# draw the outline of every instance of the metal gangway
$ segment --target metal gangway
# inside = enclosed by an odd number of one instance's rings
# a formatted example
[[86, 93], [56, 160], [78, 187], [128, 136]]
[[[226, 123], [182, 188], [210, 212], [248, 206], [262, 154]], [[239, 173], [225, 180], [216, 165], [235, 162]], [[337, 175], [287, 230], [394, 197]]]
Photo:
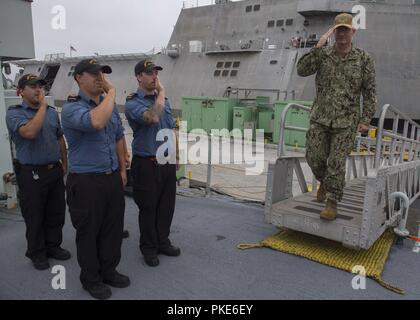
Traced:
[[[406, 225], [409, 205], [415, 201], [420, 193], [420, 126], [388, 103], [382, 107], [375, 137], [357, 135], [354, 150], [348, 158], [346, 166], [346, 183], [343, 200], [338, 203], [337, 219], [333, 221], [320, 220], [320, 214], [326, 203], [318, 203], [316, 199], [317, 182], [306, 162], [304, 153], [293, 153], [287, 150], [285, 144], [285, 130], [306, 132], [307, 128], [291, 126], [287, 124], [288, 114], [291, 110], [301, 110], [310, 113], [311, 108], [290, 102], [283, 110], [280, 131], [277, 160], [269, 164], [268, 168], [265, 207], [265, 221], [276, 226], [306, 233], [341, 242], [344, 246], [355, 249], [368, 249], [382, 234], [387, 228], [392, 228], [397, 235], [404, 237], [408, 236]], [[300, 191], [293, 193], [293, 182], [297, 179]], [[391, 121], [392, 129], [384, 130], [385, 120]], [[403, 123], [403, 130], [398, 130], [399, 123]], [[310, 176], [307, 182], [308, 172]]]

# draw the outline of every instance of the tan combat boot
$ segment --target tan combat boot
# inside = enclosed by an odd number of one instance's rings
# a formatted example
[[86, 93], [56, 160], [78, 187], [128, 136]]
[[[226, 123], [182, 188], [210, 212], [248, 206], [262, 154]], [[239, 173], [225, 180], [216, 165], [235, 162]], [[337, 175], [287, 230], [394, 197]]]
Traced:
[[321, 183], [319, 188], [318, 189], [316, 198], [318, 202], [322, 203], [323, 202], [326, 200], [326, 190], [324, 188], [322, 183]]
[[327, 199], [326, 205], [325, 209], [321, 212], [320, 217], [322, 219], [331, 221], [336, 219], [337, 213], [337, 201], [332, 199]]

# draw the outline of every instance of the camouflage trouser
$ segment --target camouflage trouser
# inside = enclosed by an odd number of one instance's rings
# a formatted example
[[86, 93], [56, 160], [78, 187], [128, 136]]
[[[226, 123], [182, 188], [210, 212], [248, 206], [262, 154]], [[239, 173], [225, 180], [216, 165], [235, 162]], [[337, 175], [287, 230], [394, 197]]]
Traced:
[[347, 156], [351, 153], [354, 143], [356, 135], [356, 127], [353, 127], [336, 129], [312, 122], [306, 136], [306, 159], [314, 174], [317, 180], [322, 183], [326, 191], [327, 198], [341, 201], [343, 194], [343, 190], [345, 183], [346, 161]]

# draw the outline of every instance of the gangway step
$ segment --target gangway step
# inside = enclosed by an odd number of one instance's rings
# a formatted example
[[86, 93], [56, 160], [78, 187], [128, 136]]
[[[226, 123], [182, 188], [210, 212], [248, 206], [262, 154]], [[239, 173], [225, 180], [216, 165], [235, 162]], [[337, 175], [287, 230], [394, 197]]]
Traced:
[[312, 193], [307, 193], [285, 200], [274, 203], [272, 207], [271, 223], [279, 227], [289, 228], [295, 230], [319, 236], [340, 242], [349, 247], [358, 248], [359, 234], [362, 222], [362, 215], [366, 179], [355, 179], [345, 187], [343, 200], [338, 203], [337, 211], [337, 219], [333, 221], [325, 221], [320, 218], [320, 213], [325, 207], [325, 203], [319, 203], [316, 199], [316, 194]]

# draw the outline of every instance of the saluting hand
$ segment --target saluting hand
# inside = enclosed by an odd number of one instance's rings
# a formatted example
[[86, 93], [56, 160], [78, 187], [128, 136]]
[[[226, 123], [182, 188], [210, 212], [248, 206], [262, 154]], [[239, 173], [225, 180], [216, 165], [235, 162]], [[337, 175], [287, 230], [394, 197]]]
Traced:
[[110, 90], [115, 89], [113, 85], [104, 75], [103, 73], [102, 76], [102, 80], [101, 78], [102, 87], [105, 93], [108, 93]]
[[324, 35], [322, 35], [319, 41], [316, 46], [318, 48], [320, 48], [324, 46], [328, 39], [334, 33], [335, 27], [331, 27]]
[[42, 89], [41, 88], [39, 95], [39, 107], [46, 107], [48, 106], [48, 102], [45, 97], [45, 91]]
[[166, 90], [165, 89], [161, 82], [159, 78], [157, 76], [156, 81], [156, 89], [158, 92], [159, 94], [162, 91]]

